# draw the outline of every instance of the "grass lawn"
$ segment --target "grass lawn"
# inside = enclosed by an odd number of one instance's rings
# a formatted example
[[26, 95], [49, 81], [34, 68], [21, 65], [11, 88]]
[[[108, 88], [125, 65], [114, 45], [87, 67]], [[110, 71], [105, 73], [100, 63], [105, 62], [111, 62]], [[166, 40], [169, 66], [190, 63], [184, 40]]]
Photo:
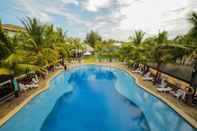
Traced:
[[88, 64], [95, 63], [97, 62], [96, 57], [97, 56], [86, 56], [85, 58], [84, 56], [83, 62]]

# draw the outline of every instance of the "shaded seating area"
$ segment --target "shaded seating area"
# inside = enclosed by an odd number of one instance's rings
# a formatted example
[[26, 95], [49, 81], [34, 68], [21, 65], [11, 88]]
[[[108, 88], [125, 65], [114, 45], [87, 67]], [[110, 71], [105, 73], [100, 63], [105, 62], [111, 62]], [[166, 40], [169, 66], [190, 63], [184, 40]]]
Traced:
[[52, 64], [48, 65], [47, 64], [44, 68], [46, 69], [45, 72], [30, 72], [26, 74], [24, 74], [14, 78], [11, 76], [0, 76], [0, 103], [3, 103], [15, 97], [21, 96], [19, 95], [22, 93], [24, 93], [30, 90], [35, 89], [39, 87], [39, 83], [41, 80], [46, 78], [50, 72], [54, 72], [55, 70], [64, 69], [64, 66], [57, 61]]
[[11, 76], [7, 77], [7, 79], [0, 83], [0, 103], [3, 103], [9, 100], [10, 100], [15, 97], [18, 97], [19, 94], [24, 92], [30, 89], [33, 89], [38, 87], [39, 79], [36, 73], [28, 73], [30, 74], [25, 74], [20, 76], [13, 79]]
[[190, 87], [177, 82], [178, 83], [174, 83], [170, 81], [170, 78], [166, 78], [166, 74], [159, 72], [156, 75], [156, 71], [153, 72], [152, 70], [143, 70], [143, 65], [140, 65], [136, 67], [138, 68], [134, 68], [132, 72], [132, 73], [136, 73], [142, 76], [144, 81], [151, 82], [152, 82], [152, 84], [156, 86], [156, 90], [161, 93], [165, 93], [167, 96], [168, 94], [172, 96], [178, 100], [180, 100], [187, 104], [191, 105], [195, 104], [195, 99], [197, 99], [197, 96], [192, 97], [193, 93], [192, 88]]
[[0, 84], [0, 103], [4, 103], [4, 102], [9, 100], [13, 98], [14, 96], [14, 89], [11, 83], [11, 80], [7, 80], [9, 81], [6, 81]]

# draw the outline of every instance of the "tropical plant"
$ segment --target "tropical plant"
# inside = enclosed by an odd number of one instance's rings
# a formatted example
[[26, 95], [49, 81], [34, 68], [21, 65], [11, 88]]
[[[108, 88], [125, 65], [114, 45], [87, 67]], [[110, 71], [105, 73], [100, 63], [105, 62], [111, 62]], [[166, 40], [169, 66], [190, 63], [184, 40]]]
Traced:
[[32, 19], [28, 17], [20, 22], [24, 23], [23, 24], [26, 30], [26, 41], [24, 45], [24, 48], [27, 52], [28, 50], [29, 55], [32, 56], [32, 61], [33, 61], [35, 65], [42, 66], [48, 65], [52, 63], [50, 62], [57, 62], [59, 57], [59, 56], [58, 52], [54, 49], [55, 47], [54, 42], [55, 44], [56, 40], [53, 29], [53, 26], [42, 25], [42, 24], [38, 22], [35, 18]]
[[189, 32], [189, 35], [190, 33], [192, 37], [195, 41], [196, 43], [197, 39], [197, 13], [196, 12], [192, 12], [189, 18], [190, 23], [191, 21], [192, 27]]
[[2, 72], [5, 73], [12, 75], [16, 75], [21, 74], [30, 70], [33, 71], [31, 70], [37, 71], [41, 71], [41, 68], [37, 66], [30, 63], [30, 60], [29, 60], [25, 51], [18, 48], [17, 39], [18, 39], [17, 36], [11, 37], [2, 30], [2, 26], [0, 23], [0, 41], [1, 49], [5, 51], [6, 51], [6, 53], [1, 55], [2, 57], [1, 61], [0, 66]]
[[94, 48], [96, 44], [97, 41], [102, 41], [102, 40], [101, 36], [96, 32], [92, 31], [91, 32], [87, 34], [85, 41], [85, 43], [89, 44], [90, 46]]
[[143, 37], [144, 39], [145, 33], [143, 31], [139, 30], [140, 31], [135, 31], [132, 36], [131, 35], [129, 39], [131, 40], [132, 44], [133, 43], [136, 45], [138, 45], [142, 43], [143, 41]]

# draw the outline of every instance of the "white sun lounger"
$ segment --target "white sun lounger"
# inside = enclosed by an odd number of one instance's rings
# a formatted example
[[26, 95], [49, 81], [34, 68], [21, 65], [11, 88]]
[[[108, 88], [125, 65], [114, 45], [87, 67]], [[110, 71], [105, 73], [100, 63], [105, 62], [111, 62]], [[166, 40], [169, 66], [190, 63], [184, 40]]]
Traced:
[[28, 90], [28, 87], [21, 83], [19, 83], [19, 84], [21, 91], [25, 91]]
[[33, 84], [26, 84], [27, 87], [31, 89], [32, 88], [37, 88], [38, 86], [38, 84], [31, 83]]
[[146, 81], [152, 81], [153, 79], [153, 77], [144, 77], [143, 80]]
[[167, 85], [168, 84], [164, 81], [162, 81], [161, 84], [158, 85], [159, 88], [165, 88]]
[[166, 88], [157, 88], [157, 91], [162, 92], [169, 92], [173, 89], [169, 87], [164, 87]]
[[36, 78], [32, 78], [33, 83], [37, 84], [39, 81], [40, 80], [36, 80]]
[[144, 72], [140, 71], [138, 73], [142, 75], [143, 75]]
[[148, 74], [145, 74], [143, 80], [146, 81], [152, 81], [153, 79], [154, 78], [150, 76], [150, 73], [146, 73]]
[[183, 90], [179, 89], [177, 91], [172, 94], [178, 99], [182, 98], [183, 100], [185, 97], [185, 92]]
[[138, 69], [133, 71], [131, 72], [133, 73], [139, 73], [141, 71]]

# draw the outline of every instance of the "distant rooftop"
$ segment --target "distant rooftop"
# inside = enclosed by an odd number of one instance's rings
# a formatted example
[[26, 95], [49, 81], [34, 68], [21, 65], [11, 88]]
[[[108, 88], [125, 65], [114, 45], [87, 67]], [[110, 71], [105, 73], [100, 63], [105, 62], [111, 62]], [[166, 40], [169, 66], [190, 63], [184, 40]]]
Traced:
[[14, 32], [25, 32], [26, 31], [25, 28], [22, 27], [17, 25], [7, 24], [3, 24], [2, 27], [4, 30]]

